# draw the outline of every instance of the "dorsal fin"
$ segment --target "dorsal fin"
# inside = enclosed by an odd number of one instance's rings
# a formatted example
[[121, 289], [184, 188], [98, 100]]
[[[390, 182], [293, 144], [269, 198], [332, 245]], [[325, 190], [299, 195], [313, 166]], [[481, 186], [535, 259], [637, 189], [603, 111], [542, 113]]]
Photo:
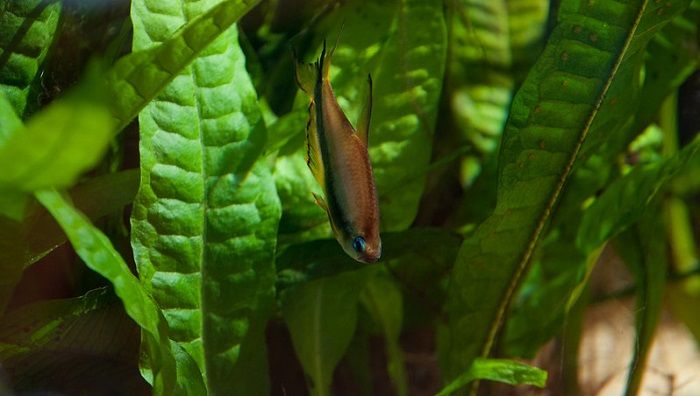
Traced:
[[326, 53], [326, 40], [324, 40], [323, 45], [323, 50], [319, 62], [321, 66], [320, 72], [322, 73], [324, 79], [330, 82], [330, 67], [332, 58], [335, 51], [337, 47], [343, 32], [344, 28], [344, 21], [341, 26], [335, 43], [332, 49]]

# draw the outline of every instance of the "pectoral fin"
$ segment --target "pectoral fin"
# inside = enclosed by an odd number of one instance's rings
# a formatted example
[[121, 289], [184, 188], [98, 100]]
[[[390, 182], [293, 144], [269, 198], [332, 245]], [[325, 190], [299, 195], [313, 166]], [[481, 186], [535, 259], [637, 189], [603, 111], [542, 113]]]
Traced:
[[315, 204], [322, 208], [326, 213], [329, 213], [329, 209], [326, 202], [325, 201], [322, 197], [312, 192], [312, 194], [315, 199]]
[[358, 135], [361, 141], [362, 141], [366, 148], [368, 148], [368, 141], [372, 104], [372, 82], [371, 75], [368, 75], [368, 82], [369, 88], [368, 93], [368, 97], [367, 101], [364, 106], [360, 115], [357, 126], [358, 130]]

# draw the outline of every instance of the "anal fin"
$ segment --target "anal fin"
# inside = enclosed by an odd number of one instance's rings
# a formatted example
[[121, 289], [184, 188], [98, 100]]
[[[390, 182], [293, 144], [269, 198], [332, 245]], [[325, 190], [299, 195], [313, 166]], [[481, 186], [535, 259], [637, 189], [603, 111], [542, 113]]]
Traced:
[[316, 126], [316, 115], [315, 104], [313, 100], [309, 106], [309, 118], [307, 122], [306, 131], [307, 155], [306, 161], [308, 166], [317, 182], [325, 192], [325, 177], [323, 164]]

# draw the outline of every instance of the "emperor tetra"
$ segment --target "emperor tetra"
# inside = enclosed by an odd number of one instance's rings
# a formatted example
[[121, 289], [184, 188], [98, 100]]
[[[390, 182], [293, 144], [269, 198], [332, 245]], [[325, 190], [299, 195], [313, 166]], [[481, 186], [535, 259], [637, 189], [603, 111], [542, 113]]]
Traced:
[[379, 208], [373, 173], [368, 153], [368, 141], [372, 101], [372, 78], [368, 75], [369, 91], [367, 101], [359, 118], [357, 131], [353, 127], [336, 101], [330, 82], [330, 62], [336, 47], [326, 54], [326, 44], [324, 40], [323, 50], [318, 61], [312, 64], [306, 64], [295, 61], [296, 80], [301, 89], [310, 97], [309, 118], [306, 127], [307, 164], [322, 189], [324, 197], [312, 193], [318, 205], [327, 213], [336, 239], [348, 255], [359, 262], [375, 263], [381, 257], [381, 241], [379, 233]]

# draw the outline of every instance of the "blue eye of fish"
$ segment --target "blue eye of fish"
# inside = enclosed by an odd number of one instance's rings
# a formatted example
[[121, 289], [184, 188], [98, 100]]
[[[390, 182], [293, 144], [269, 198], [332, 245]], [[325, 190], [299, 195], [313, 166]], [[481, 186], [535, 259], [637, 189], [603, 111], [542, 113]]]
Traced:
[[353, 241], [353, 248], [356, 252], [360, 253], [364, 252], [365, 248], [365, 242], [363, 238], [361, 237], [356, 237]]

